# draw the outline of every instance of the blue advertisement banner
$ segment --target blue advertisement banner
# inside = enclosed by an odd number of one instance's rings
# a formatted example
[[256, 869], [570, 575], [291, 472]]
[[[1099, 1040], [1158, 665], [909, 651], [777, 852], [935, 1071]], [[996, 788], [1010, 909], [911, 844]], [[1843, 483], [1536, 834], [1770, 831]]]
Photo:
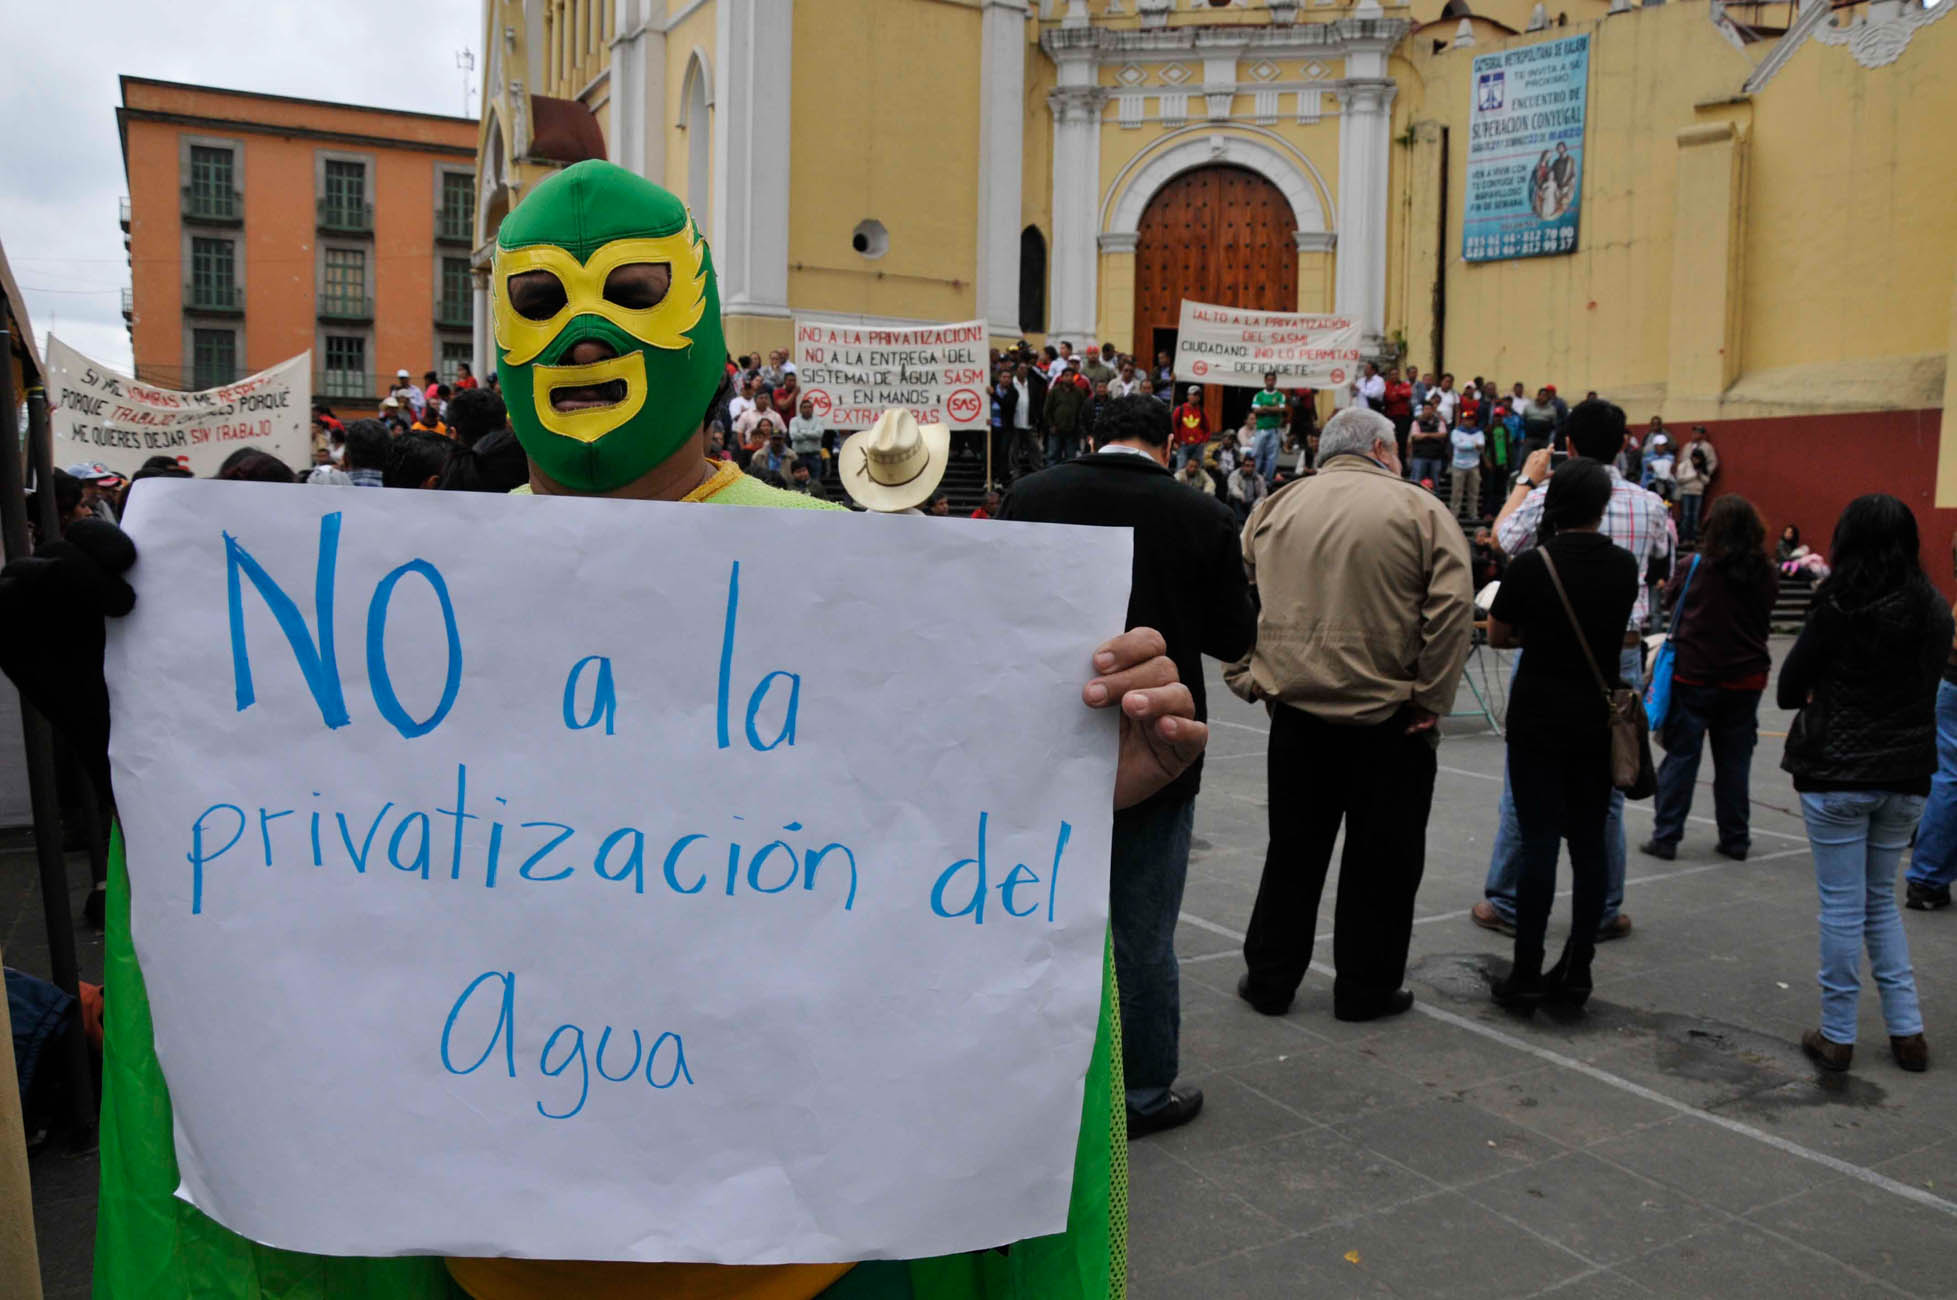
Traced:
[[1463, 257], [1470, 263], [1570, 253], [1577, 247], [1590, 35], [1584, 34], [1480, 56], [1474, 59], [1463, 232]]

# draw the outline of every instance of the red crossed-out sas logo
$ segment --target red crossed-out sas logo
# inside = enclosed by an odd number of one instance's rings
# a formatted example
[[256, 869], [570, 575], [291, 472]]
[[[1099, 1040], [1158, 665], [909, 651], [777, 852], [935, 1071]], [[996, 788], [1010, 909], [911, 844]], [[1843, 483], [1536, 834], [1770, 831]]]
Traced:
[[962, 388], [951, 393], [946, 400], [946, 410], [954, 420], [966, 425], [978, 420], [983, 408], [983, 400], [977, 392], [968, 388]]
[[818, 418], [826, 418], [831, 411], [831, 397], [822, 389], [811, 389], [804, 394], [805, 399], [810, 402], [814, 415]]
[[1344, 381], [1346, 377], [1346, 373], [1343, 368], [1334, 368], [1330, 373], [1330, 378], [1333, 383], [1339, 383]]
[[1191, 368], [1192, 372], [1199, 376], [1206, 375], [1209, 368], [1205, 360], [1197, 360], [1192, 363]]

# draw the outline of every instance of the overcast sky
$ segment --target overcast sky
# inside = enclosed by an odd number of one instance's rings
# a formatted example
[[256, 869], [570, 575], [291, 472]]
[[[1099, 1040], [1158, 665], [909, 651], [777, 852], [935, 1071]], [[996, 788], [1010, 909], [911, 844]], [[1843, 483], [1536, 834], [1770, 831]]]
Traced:
[[[188, 0], [170, 5], [144, 0], [61, 0], [49, 5], [9, 4], [0, 54], [0, 240], [24, 296], [38, 343], [52, 331], [79, 350], [121, 370], [131, 369], [130, 342], [120, 314], [120, 290], [131, 282], [116, 209], [126, 190], [115, 113], [120, 101], [118, 77], [124, 74], [383, 107], [452, 114], [463, 113], [464, 77], [455, 56], [467, 46], [478, 60], [469, 85], [481, 85], [481, 0], [337, 0], [328, 6], [285, 0]], [[479, 111], [479, 98], [470, 98], [468, 114]]]

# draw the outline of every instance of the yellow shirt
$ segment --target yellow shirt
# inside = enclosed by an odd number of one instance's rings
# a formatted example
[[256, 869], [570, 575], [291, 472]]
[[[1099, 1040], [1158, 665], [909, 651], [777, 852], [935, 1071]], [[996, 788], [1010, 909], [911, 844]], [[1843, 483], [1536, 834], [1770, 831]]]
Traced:
[[594, 1261], [552, 1261], [487, 1258], [447, 1260], [450, 1276], [475, 1300], [760, 1300], [811, 1300], [850, 1270], [851, 1264], [736, 1266], [704, 1264], [642, 1264]]

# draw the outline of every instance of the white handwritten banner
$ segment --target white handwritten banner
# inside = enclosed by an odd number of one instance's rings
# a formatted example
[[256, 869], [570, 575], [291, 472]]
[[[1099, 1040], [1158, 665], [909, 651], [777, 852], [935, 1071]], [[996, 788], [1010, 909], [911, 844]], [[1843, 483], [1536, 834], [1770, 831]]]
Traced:
[[1173, 372], [1176, 379], [1204, 384], [1262, 386], [1265, 373], [1276, 370], [1281, 386], [1329, 387], [1348, 381], [1357, 371], [1362, 354], [1359, 324], [1350, 317], [1247, 310], [1184, 300], [1181, 308]]
[[136, 608], [109, 635], [115, 780], [128, 846], [133, 928], [176, 1122], [182, 1197], [248, 1238], [299, 1250], [752, 1263], [930, 1256], [1062, 1231], [1102, 982], [1116, 720], [1079, 702], [1095, 645], [1122, 626], [1131, 546], [1127, 530], [627, 502], [160, 480], [137, 485], [126, 521], [139, 549]]
[[794, 356], [799, 386], [826, 427], [853, 431], [869, 427], [886, 408], [908, 408], [920, 423], [943, 423], [955, 428], [981, 428], [989, 425], [988, 330], [983, 321], [911, 327], [876, 327], [798, 316], [794, 320]]
[[154, 455], [171, 456], [198, 477], [213, 476], [226, 458], [244, 446], [263, 451], [299, 470], [310, 462], [310, 353], [304, 353], [235, 383], [202, 391], [180, 391], [155, 387], [108, 368], [50, 336], [47, 351], [51, 424], [57, 465], [96, 460], [127, 477]]

